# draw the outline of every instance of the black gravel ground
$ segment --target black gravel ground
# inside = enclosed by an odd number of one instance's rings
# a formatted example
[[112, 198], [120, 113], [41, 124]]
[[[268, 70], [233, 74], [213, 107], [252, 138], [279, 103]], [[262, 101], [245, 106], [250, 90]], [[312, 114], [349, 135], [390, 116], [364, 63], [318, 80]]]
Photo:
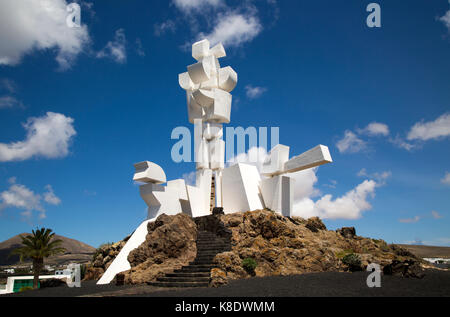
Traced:
[[403, 297], [420, 297], [439, 296], [450, 297], [450, 271], [427, 270], [425, 278], [421, 279], [404, 278], [389, 276], [382, 276], [382, 288], [367, 288], [366, 281], [369, 272], [343, 273], [330, 272], [307, 274], [294, 276], [255, 278], [244, 280], [233, 281], [228, 285], [218, 288], [163, 289], [145, 285], [139, 286], [126, 286], [118, 287], [114, 285], [97, 286], [94, 282], [82, 282], [82, 288], [58, 287], [0, 296], [51, 297], [95, 296], [108, 297], [112, 296], [155, 297], [281, 297], [314, 297], [318, 296], [337, 297], [382, 297], [386, 296]]

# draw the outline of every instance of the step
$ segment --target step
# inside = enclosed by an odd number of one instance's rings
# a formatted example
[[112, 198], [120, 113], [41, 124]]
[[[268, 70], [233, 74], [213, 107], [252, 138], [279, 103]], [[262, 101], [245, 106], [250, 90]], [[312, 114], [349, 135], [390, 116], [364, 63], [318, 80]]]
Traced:
[[166, 287], [170, 288], [175, 287], [185, 288], [198, 287], [208, 287], [210, 283], [206, 282], [149, 282], [148, 285], [149, 285], [157, 287]]
[[215, 257], [216, 256], [198, 256], [193, 260], [196, 261], [208, 261], [212, 262]]
[[[208, 257], [210, 258], [196, 258], [192, 261], [191, 261], [189, 265], [194, 265], [199, 264], [203, 265], [212, 264], [214, 263], [214, 258]], [[198, 262], [202, 262], [203, 263], [198, 263]]]
[[218, 250], [227, 249], [231, 249], [231, 246], [227, 245], [213, 245], [209, 244], [211, 245], [197, 245], [197, 249], [200, 250]]
[[230, 247], [230, 245], [219, 243], [198, 243], [197, 245], [196, 243], [197, 248], [221, 248]]
[[213, 263], [214, 257], [198, 257], [193, 260], [194, 262], [198, 262]]
[[209, 277], [160, 277], [162, 278], [157, 278], [157, 281], [160, 282], [204, 282], [209, 283]]
[[216, 254], [226, 252], [228, 252], [232, 250], [231, 248], [211, 248], [207, 249], [197, 249], [197, 253]]
[[197, 237], [212, 237], [217, 238], [219, 237], [215, 234], [210, 232], [198, 232]]
[[211, 268], [207, 268], [191, 267], [187, 267], [182, 269], [176, 270], [174, 270], [174, 273], [178, 274], [179, 273], [208, 273], [208, 275], [211, 271]]
[[229, 247], [231, 246], [221, 243], [212, 243], [208, 242], [206, 243], [198, 243], [196, 244], [197, 248], [222, 248]]
[[197, 257], [214, 257], [218, 254], [222, 252], [217, 252], [219, 253], [208, 251], [210, 252], [197, 252], [196, 258]]
[[193, 272], [195, 273], [170, 273], [166, 274], [166, 277], [204, 277], [208, 278], [210, 277], [210, 273], [206, 273], [199, 272], [201, 273], [197, 273]]
[[215, 255], [219, 253], [222, 253], [220, 249], [214, 249], [216, 250], [210, 249], [206, 250], [202, 249], [198, 249], [197, 252], [197, 256], [200, 255], [204, 255], [208, 256], [209, 255]]
[[182, 269], [190, 267], [188, 268], [207, 268], [211, 269], [213, 265], [205, 264], [194, 264], [196, 265], [183, 266]]

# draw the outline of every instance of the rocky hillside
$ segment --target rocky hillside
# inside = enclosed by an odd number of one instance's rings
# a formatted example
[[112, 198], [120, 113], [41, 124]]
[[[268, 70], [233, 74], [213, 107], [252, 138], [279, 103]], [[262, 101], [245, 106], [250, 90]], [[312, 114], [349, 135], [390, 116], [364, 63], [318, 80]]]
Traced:
[[[185, 215], [167, 216], [162, 214], [156, 222], [148, 224], [148, 234], [145, 242], [128, 256], [132, 269], [124, 273], [125, 283], [136, 284], [150, 282], [191, 262], [196, 256], [196, 239], [198, 231], [208, 231], [229, 240], [232, 246], [232, 251], [218, 254], [214, 259], [216, 266], [211, 272], [211, 286], [220, 286], [229, 280], [260, 276], [288, 275], [312, 272], [341, 271], [355, 271], [365, 269], [369, 263], [377, 263], [388, 273], [398, 273], [405, 276], [421, 276], [420, 259], [405, 249], [395, 245], [388, 245], [385, 241], [357, 236], [354, 228], [343, 228], [336, 231], [328, 231], [319, 218], [304, 219], [283, 217], [268, 210], [204, 217], [193, 219]], [[92, 278], [98, 278], [110, 264], [114, 256], [118, 251], [110, 248], [97, 257], [89, 271]], [[124, 242], [116, 244], [117, 250]], [[105, 253], [108, 257], [105, 262]]]
[[[364, 270], [369, 263], [378, 263], [382, 268], [390, 266], [394, 260], [403, 263], [410, 260], [412, 264], [421, 261], [410, 252], [395, 245], [388, 245], [385, 241], [357, 236], [355, 228], [343, 228], [336, 231], [328, 231], [319, 218], [304, 219], [295, 217], [289, 218], [278, 215], [268, 211], [250, 212], [233, 214], [221, 216], [221, 220], [232, 232], [232, 251], [218, 255], [215, 259], [218, 267], [212, 271], [213, 283], [219, 283], [223, 280], [245, 278], [251, 276], [291, 275], [312, 272], [341, 271], [353, 271]], [[244, 267], [242, 263], [244, 259], [253, 259], [256, 263], [254, 270]]]
[[[90, 262], [95, 251], [95, 248], [89, 245], [79, 241], [62, 236], [55, 235], [55, 238], [63, 241], [62, 246], [67, 250], [65, 254], [49, 257], [51, 258], [46, 259], [46, 264], [59, 264], [57, 265], [66, 264], [72, 262]], [[20, 263], [18, 255], [9, 257], [11, 251], [21, 246], [21, 239], [19, 234], [9, 239], [0, 243], [0, 266], [4, 266], [15, 265]], [[22, 236], [28, 235], [27, 233], [23, 233]]]

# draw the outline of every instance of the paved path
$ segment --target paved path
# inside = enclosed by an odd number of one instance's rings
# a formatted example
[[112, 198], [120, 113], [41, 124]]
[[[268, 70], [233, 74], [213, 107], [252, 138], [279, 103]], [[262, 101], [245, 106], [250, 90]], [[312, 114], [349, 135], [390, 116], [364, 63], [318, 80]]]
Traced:
[[161, 297], [293, 297], [316, 296], [415, 296], [445, 296], [450, 297], [450, 271], [428, 270], [426, 276], [422, 279], [411, 279], [388, 276], [382, 276], [382, 287], [377, 289], [369, 289], [366, 284], [367, 272], [347, 273], [340, 273], [332, 272], [308, 274], [294, 276], [255, 278], [245, 280], [233, 281], [229, 285], [219, 288], [166, 289], [144, 285], [140, 286], [129, 286], [117, 287], [113, 285], [98, 286], [93, 282], [83, 282], [81, 288], [73, 289], [66, 287], [51, 288], [11, 295], [15, 296], [109, 296], [138, 296]]

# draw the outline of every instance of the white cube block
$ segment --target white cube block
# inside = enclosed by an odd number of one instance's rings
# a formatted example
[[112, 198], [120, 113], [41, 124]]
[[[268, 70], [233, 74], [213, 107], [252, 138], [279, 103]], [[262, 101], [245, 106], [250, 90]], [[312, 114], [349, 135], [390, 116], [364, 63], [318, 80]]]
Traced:
[[195, 160], [197, 170], [202, 169], [209, 169], [209, 149], [207, 141], [205, 139], [201, 139], [196, 145], [197, 147], [195, 150]]
[[132, 181], [136, 181], [145, 183], [162, 184], [166, 182], [166, 176], [164, 170], [160, 166], [156, 164], [151, 162], [146, 161], [134, 164], [135, 169], [135, 173]]
[[192, 45], [192, 57], [198, 61], [202, 60], [204, 57], [209, 55], [210, 53], [210, 42], [206, 39], [197, 42]]
[[290, 147], [278, 144], [271, 150], [263, 164], [261, 174], [268, 176], [274, 175], [283, 171], [285, 163], [289, 160], [289, 155]]
[[224, 169], [225, 165], [224, 163], [225, 155], [225, 141], [221, 139], [215, 139], [211, 141], [210, 141], [208, 145], [209, 145], [209, 150], [210, 158], [209, 156], [210, 164], [210, 169], [215, 170]]
[[196, 103], [200, 105], [201, 107], [205, 108], [209, 107], [214, 104], [215, 98], [215, 96], [214, 91], [201, 89], [199, 89], [194, 91], [192, 95]]
[[195, 89], [198, 88], [198, 85], [195, 85], [191, 79], [188, 72], [184, 72], [186, 73], [179, 74], [179, 85], [184, 89], [190, 91]]
[[208, 141], [213, 140], [211, 139], [222, 138], [223, 136], [223, 125], [219, 123], [205, 122], [203, 125], [203, 137]]
[[205, 113], [202, 107], [196, 103], [195, 99], [193, 98], [192, 93], [188, 92], [187, 94], [187, 98], [188, 112], [189, 122], [193, 124], [195, 123], [195, 120], [201, 120], [205, 114]]
[[332, 163], [332, 159], [329, 150], [327, 146], [320, 145], [298, 156], [293, 158], [285, 163], [283, 173], [292, 173], [296, 172], [315, 167], [329, 163]]
[[224, 47], [222, 43], [220, 43], [211, 48], [209, 53], [213, 55], [217, 58], [221, 58], [226, 56], [226, 52]]
[[263, 198], [265, 206], [271, 210], [283, 216], [290, 217], [293, 211], [294, 188], [295, 184], [295, 179], [285, 176], [276, 176], [271, 178], [261, 180], [261, 191]]
[[227, 92], [223, 90], [219, 89], [213, 89], [214, 95], [214, 101], [213, 105], [206, 109], [206, 120], [210, 120], [219, 123], [229, 123], [230, 121], [231, 112], [232, 96]]
[[180, 200], [188, 200], [188, 197], [186, 189], [186, 184], [184, 179], [179, 179], [175, 180], [169, 181], [167, 183], [167, 188], [171, 189], [169, 190], [173, 190], [177, 193]]
[[236, 72], [230, 67], [228, 66], [229, 67], [221, 68], [219, 71], [219, 88], [225, 91], [230, 92], [236, 87], [238, 80], [238, 76]]
[[260, 185], [260, 176], [256, 167], [252, 165], [242, 164], [240, 163], [223, 170], [222, 183], [222, 201], [225, 213], [231, 213], [251, 211], [262, 209], [265, 207], [261, 196], [259, 185]]
[[148, 207], [148, 219], [155, 218], [162, 214], [175, 215], [181, 213], [182, 211], [180, 202], [178, 192], [172, 188], [154, 184], [148, 184], [140, 186], [140, 194], [142, 198], [146, 203]]

